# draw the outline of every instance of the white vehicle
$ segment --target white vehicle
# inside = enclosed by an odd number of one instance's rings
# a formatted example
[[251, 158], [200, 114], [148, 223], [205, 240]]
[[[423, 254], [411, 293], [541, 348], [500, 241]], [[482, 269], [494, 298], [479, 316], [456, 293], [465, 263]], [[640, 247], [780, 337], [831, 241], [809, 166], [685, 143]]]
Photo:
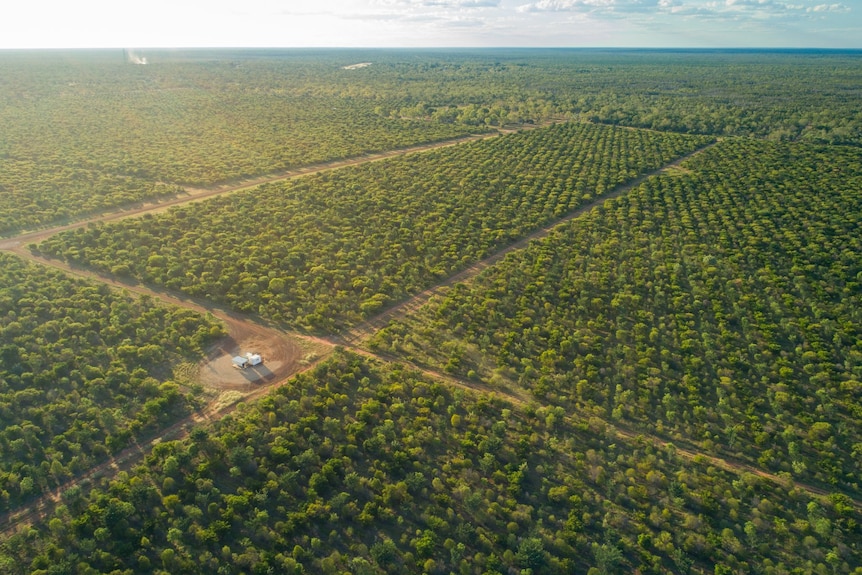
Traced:
[[260, 354], [250, 352], [245, 354], [245, 356], [235, 356], [232, 360], [234, 367], [241, 369], [257, 366], [262, 364], [263, 360]]

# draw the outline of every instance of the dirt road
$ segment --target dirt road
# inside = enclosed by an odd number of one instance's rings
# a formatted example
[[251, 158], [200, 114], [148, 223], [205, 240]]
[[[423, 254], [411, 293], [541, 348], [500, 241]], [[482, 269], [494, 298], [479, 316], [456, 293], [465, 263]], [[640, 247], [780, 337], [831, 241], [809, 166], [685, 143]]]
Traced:
[[[216, 399], [204, 409], [178, 422], [142, 444], [135, 445], [21, 508], [0, 517], [0, 534], [5, 536], [43, 517], [60, 502], [62, 493], [72, 487], [131, 468], [160, 441], [184, 438], [194, 426], [220, 418], [234, 410], [238, 400], [253, 400], [288, 382], [291, 376], [311, 367], [328, 356], [336, 345], [342, 345], [358, 353], [385, 361], [405, 361], [373, 353], [360, 347], [371, 335], [390, 321], [420, 307], [432, 296], [459, 282], [467, 281], [512, 251], [523, 248], [531, 241], [544, 237], [553, 229], [628, 191], [650, 176], [675, 168], [689, 156], [704, 151], [705, 147], [618, 188], [445, 280], [366, 321], [341, 336], [326, 339], [286, 333], [247, 316], [216, 305], [211, 302], [183, 296], [169, 290], [157, 289], [35, 255], [25, 246], [45, 239], [59, 232], [84, 226], [92, 223], [133, 217], [166, 209], [170, 207], [277, 181], [392, 157], [496, 136], [498, 134], [483, 134], [450, 141], [430, 144], [323, 164], [204, 190], [188, 190], [188, 195], [107, 214], [49, 229], [35, 231], [0, 240], [0, 250], [11, 251], [26, 259], [136, 293], [153, 297], [170, 304], [189, 308], [204, 314], [211, 313], [226, 324], [228, 336], [211, 349], [208, 359], [200, 365], [200, 381], [211, 389], [233, 393], [236, 399], [227, 403]], [[426, 367], [412, 365], [417, 369], [450, 385], [482, 394], [492, 394], [521, 407], [533, 401], [523, 390], [497, 389], [480, 382], [457, 378]], [[751, 473], [777, 483], [787, 483], [784, 479], [742, 463], [720, 458], [689, 448], [675, 447], [677, 454], [689, 459], [705, 458], [718, 467], [736, 472]], [[259, 353], [265, 358], [264, 367], [250, 370], [234, 369], [230, 357], [247, 351]], [[644, 440], [663, 447], [669, 445], [666, 440], [608, 424], [608, 428], [630, 440]], [[796, 488], [817, 496], [826, 495], [826, 490], [795, 482]], [[852, 500], [859, 509], [862, 503]]]
[[342, 335], [339, 341], [342, 345], [360, 345], [388, 323], [417, 309], [426, 303], [432, 296], [441, 294], [454, 284], [468, 281], [487, 268], [499, 261], [509, 253], [526, 247], [530, 242], [546, 237], [553, 229], [566, 224], [612, 199], [629, 191], [647, 179], [656, 175], [678, 169], [682, 162], [695, 155], [704, 152], [716, 144], [712, 143], [691, 152], [656, 170], [645, 174], [598, 197], [508, 246], [473, 264], [436, 285], [419, 293], [352, 328]]
[[502, 132], [489, 132], [443, 141], [419, 145], [307, 166], [300, 168], [232, 182], [211, 188], [184, 188], [185, 193], [172, 198], [138, 203], [131, 207], [121, 208], [78, 220], [70, 223], [37, 230], [22, 232], [6, 238], [0, 238], [0, 250], [14, 250], [31, 243], [36, 243], [61, 232], [82, 227], [92, 223], [111, 221], [140, 216], [145, 213], [155, 213], [176, 206], [200, 201], [209, 198], [252, 188], [261, 184], [282, 181], [350, 166], [362, 164], [413, 153], [448, 147], [468, 142], [498, 137]]
[[[209, 301], [188, 297], [166, 289], [155, 288], [34, 254], [27, 246], [44, 240], [58, 233], [95, 223], [124, 219], [164, 210], [168, 208], [246, 189], [265, 183], [284, 180], [417, 152], [446, 147], [481, 139], [496, 137], [500, 133], [488, 133], [330, 162], [241, 181], [208, 189], [187, 189], [187, 194], [167, 200], [139, 204], [135, 207], [106, 213], [50, 228], [26, 232], [0, 240], [0, 250], [9, 251], [35, 263], [55, 268], [69, 274], [104, 283], [116, 288], [157, 299], [167, 304], [188, 308], [203, 314], [210, 313], [225, 324], [228, 335], [210, 349], [206, 360], [201, 363], [199, 375], [201, 384], [218, 392], [228, 392], [231, 399], [226, 401], [220, 393], [202, 410], [194, 413], [163, 430], [156, 436], [135, 444], [23, 506], [0, 516], [0, 535], [7, 536], [42, 518], [61, 502], [61, 494], [74, 486], [87, 484], [97, 478], [132, 469], [159, 441], [184, 438], [194, 426], [220, 418], [234, 410], [240, 400], [253, 400], [288, 382], [290, 377], [313, 366], [331, 353], [335, 343], [325, 339], [297, 334], [289, 334]], [[261, 366], [240, 370], [234, 368], [231, 358], [246, 352], [259, 353], [265, 361]]]

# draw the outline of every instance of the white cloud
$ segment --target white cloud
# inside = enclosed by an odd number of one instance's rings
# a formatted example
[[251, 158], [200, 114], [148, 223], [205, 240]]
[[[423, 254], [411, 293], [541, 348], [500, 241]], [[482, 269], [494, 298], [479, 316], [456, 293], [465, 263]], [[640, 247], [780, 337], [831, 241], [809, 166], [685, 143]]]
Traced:
[[614, 9], [623, 8], [627, 6], [642, 6], [644, 3], [637, 0], [540, 0], [537, 2], [516, 7], [519, 12], [558, 12], [581, 11], [591, 11], [597, 9]]
[[463, 8], [467, 9], [474, 8], [494, 8], [500, 6], [502, 0], [375, 0], [372, 4], [389, 7], [399, 8], [430, 7], [455, 8]]
[[725, 4], [728, 9], [735, 10], [743, 10], [763, 12], [782, 12], [795, 9], [793, 5], [782, 2], [776, 2], [772, 0], [726, 0]]
[[0, 3], [0, 48], [114, 46], [543, 46], [737, 46], [862, 47], [862, 12], [852, 0], [147, 0], [142, 4], [109, 0], [18, 0]]
[[[597, 15], [607, 15], [613, 17], [629, 14], [643, 14], [648, 15], [672, 12], [684, 12], [689, 14], [725, 8], [725, 3], [707, 2], [698, 0], [683, 2], [683, 0], [539, 0], [517, 6], [516, 11], [520, 13], [573, 12]], [[735, 0], [739, 2], [750, 2], [757, 4], [762, 0]], [[734, 0], [724, 0], [730, 2]]]
[[[852, 10], [848, 6], [839, 3], [814, 5], [809, 1], [801, 3], [792, 3], [779, 0], [725, 0], [724, 5], [725, 8], [736, 10], [746, 10], [766, 12], [849, 12]], [[705, 5], [712, 10], [720, 11], [722, 4], [708, 3]]]
[[813, 12], [826, 12], [845, 13], [850, 12], [850, 8], [848, 6], [841, 4], [822, 4], [809, 8], [808, 11]]
[[500, 0], [425, 0], [420, 3], [426, 6], [438, 6], [464, 8], [492, 8], [500, 6]]
[[[851, 10], [847, 5], [839, 3], [813, 5], [810, 0], [805, 0], [801, 3], [792, 3], [781, 0], [539, 0], [517, 6], [516, 10], [521, 13], [560, 12], [587, 12], [595, 14], [610, 13], [658, 13], [671, 9], [678, 9], [689, 14], [716, 14], [745, 11], [765, 13], [804, 12], [850, 12]], [[428, 2], [455, 3], [459, 0], [426, 0]]]
[[486, 22], [479, 19], [475, 19], [466, 18], [462, 19], [456, 19], [447, 21], [447, 26], [455, 28], [481, 28], [485, 26]]

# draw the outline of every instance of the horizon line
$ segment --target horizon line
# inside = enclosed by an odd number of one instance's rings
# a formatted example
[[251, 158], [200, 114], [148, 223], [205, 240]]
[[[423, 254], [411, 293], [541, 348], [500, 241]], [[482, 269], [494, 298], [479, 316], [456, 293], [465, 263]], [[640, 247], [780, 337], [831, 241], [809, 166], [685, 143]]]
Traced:
[[124, 50], [171, 50], [176, 51], [193, 50], [686, 50], [709, 51], [844, 51], [862, 51], [862, 47], [784, 46], [619, 46], [557, 46], [553, 45], [543, 46], [526, 46], [510, 45], [488, 46], [310, 46], [227, 46], [165, 46], [153, 45], [151, 46], [72, 46], [60, 47], [56, 46], [36, 47], [0, 47], [0, 52], [51, 51], [101, 51]]

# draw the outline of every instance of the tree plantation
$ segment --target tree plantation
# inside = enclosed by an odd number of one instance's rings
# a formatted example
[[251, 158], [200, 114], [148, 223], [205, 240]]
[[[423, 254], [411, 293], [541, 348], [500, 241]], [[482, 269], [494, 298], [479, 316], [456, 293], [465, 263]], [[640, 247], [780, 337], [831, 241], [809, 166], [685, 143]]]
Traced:
[[[0, 124], [3, 128], [0, 155], [0, 235], [173, 192], [175, 186], [200, 186], [425, 142], [432, 142], [502, 126], [558, 119], [576, 119], [678, 132], [859, 145], [862, 141], [862, 113], [857, 104], [862, 94], [862, 66], [856, 53], [577, 50], [373, 51], [150, 51], [147, 66], [131, 65], [121, 50], [96, 52], [0, 52]], [[359, 69], [344, 69], [358, 61], [372, 64]]]
[[0, 120], [4, 137], [0, 145], [0, 212], [9, 216], [0, 220], [0, 234], [171, 193], [181, 185], [206, 185], [247, 176], [265, 174], [303, 165], [459, 136], [476, 131], [477, 127], [379, 116], [373, 109], [374, 101], [335, 91], [315, 74], [334, 75], [349, 73], [327, 62], [291, 65], [282, 61], [247, 63], [254, 71], [244, 71], [229, 62], [171, 62], [150, 66], [135, 66], [104, 56], [52, 57], [48, 54], [0, 54], [4, 82], [0, 86]]
[[84, 497], [74, 494], [43, 527], [8, 541], [0, 563], [7, 572], [158, 573], [518, 573], [615, 572], [689, 572], [709, 564], [719, 573], [811, 571], [819, 567], [842, 570], [862, 560], [854, 543], [859, 515], [842, 496], [819, 498], [745, 474], [731, 473], [643, 440], [619, 437], [605, 423], [571, 419], [560, 408], [524, 408], [451, 390], [447, 386], [392, 364], [375, 366], [356, 356], [341, 355], [212, 429], [196, 429], [188, 441], [160, 444], [143, 465]]
[[198, 50], [146, 50], [147, 65], [133, 65], [126, 51], [0, 51], [0, 557], [0, 574], [616, 575], [862, 575], [862, 57], [859, 52], [671, 50]]
[[2, 184], [0, 198], [0, 234], [17, 229], [42, 226], [54, 222], [72, 219], [145, 200], [169, 198], [182, 194], [184, 190], [179, 186], [160, 183], [134, 176], [107, 174], [96, 169], [76, 168], [45, 161], [15, 160], [3, 160]]

